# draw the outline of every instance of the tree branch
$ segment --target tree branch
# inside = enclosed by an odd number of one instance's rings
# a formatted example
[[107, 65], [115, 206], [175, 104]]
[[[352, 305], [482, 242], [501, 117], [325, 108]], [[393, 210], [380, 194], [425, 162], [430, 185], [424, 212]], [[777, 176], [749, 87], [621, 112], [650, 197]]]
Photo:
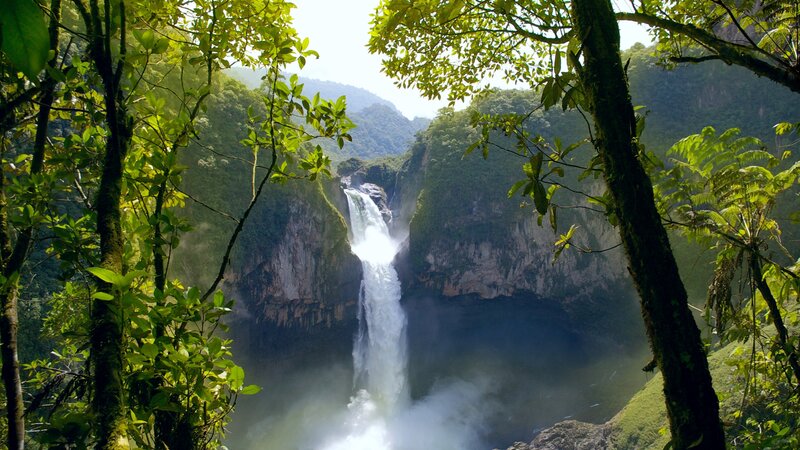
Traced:
[[757, 75], [764, 77], [783, 85], [793, 91], [800, 93], [800, 73], [792, 69], [778, 67], [753, 55], [753, 51], [760, 53], [761, 49], [738, 44], [723, 40], [709, 32], [693, 25], [681, 23], [638, 12], [631, 13], [616, 12], [617, 20], [630, 21], [659, 28], [682, 35], [693, 40], [715, 52], [719, 59], [729, 64], [739, 65], [748, 69]]
[[721, 60], [722, 58], [718, 55], [706, 55], [701, 57], [669, 57], [670, 61], [677, 63], [692, 63], [690, 64], [700, 63], [713, 60]]

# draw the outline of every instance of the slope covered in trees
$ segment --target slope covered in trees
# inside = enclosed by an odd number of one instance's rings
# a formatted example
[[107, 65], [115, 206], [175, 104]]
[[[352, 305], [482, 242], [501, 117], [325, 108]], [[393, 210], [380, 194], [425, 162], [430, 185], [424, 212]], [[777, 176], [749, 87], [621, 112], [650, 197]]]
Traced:
[[[387, 156], [395, 156], [404, 153], [413, 140], [416, 133], [426, 128], [430, 121], [429, 119], [417, 117], [413, 119], [406, 118], [388, 101], [364, 89], [333, 82], [299, 78], [307, 91], [320, 93], [323, 98], [333, 98], [346, 97], [348, 116], [357, 127], [351, 131], [353, 139], [342, 148], [338, 148], [334, 143], [323, 143], [323, 147], [333, 162], [339, 162], [349, 158], [372, 159]], [[232, 68], [227, 71], [235, 78], [241, 80], [249, 89], [257, 89], [261, 87], [261, 77], [257, 72], [242, 68]]]

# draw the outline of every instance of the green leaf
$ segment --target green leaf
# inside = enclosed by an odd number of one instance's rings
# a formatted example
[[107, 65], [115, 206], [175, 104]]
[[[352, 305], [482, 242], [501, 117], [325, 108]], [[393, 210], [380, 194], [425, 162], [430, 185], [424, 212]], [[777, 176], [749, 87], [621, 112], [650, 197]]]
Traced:
[[240, 394], [245, 395], [253, 395], [258, 393], [263, 389], [259, 386], [255, 385], [248, 385], [241, 390]]
[[169, 395], [165, 392], [159, 392], [150, 399], [150, 407], [154, 409], [159, 409], [169, 403]]
[[533, 156], [532, 156], [530, 160], [531, 166], [531, 171], [530, 178], [534, 179], [538, 179], [540, 175], [543, 159], [543, 152], [538, 152]]
[[207, 345], [209, 354], [210, 355], [214, 356], [218, 354], [222, 348], [222, 341], [218, 338], [215, 337], [210, 340]]
[[122, 276], [108, 269], [100, 267], [91, 267], [87, 269], [87, 270], [101, 280], [114, 285], [120, 285], [124, 280]]
[[219, 308], [223, 306], [224, 302], [224, 295], [221, 291], [217, 291], [214, 293], [213, 302], [214, 306]]
[[158, 348], [155, 344], [151, 343], [144, 343], [140, 348], [141, 353], [151, 359], [153, 359], [159, 354]]
[[155, 35], [152, 30], [146, 29], [148, 30], [134, 30], [133, 34], [135, 38], [142, 46], [144, 48], [148, 50], [152, 49], [155, 42]]
[[555, 105], [559, 100], [561, 96], [561, 90], [559, 85], [555, 81], [555, 79], [549, 79], [544, 85], [542, 89], [541, 102], [545, 109], [546, 110]]
[[775, 125], [775, 129], [776, 135], [782, 135], [790, 133], [796, 129], [800, 129], [800, 123], [795, 124], [784, 122]]
[[239, 366], [234, 366], [231, 371], [231, 375], [230, 380], [233, 381], [243, 381], [245, 376], [243, 368]]
[[34, 80], [44, 67], [49, 55], [50, 45], [48, 30], [41, 11], [33, 0], [6, 0], [0, 10], [0, 28], [2, 28], [2, 50], [13, 66], [25, 74], [29, 79]]
[[56, 68], [51, 67], [46, 64], [45, 69], [48, 75], [53, 79], [58, 82], [66, 82], [66, 76], [63, 71]]
[[538, 181], [534, 183], [533, 194], [534, 203], [537, 211], [542, 215], [546, 214], [549, 204], [546, 192], [542, 183]]
[[234, 365], [231, 369], [230, 375], [228, 378], [230, 385], [233, 390], [238, 390], [243, 384], [245, 375], [243, 369], [239, 366]]
[[119, 280], [121, 286], [125, 287], [130, 286], [132, 282], [135, 278], [147, 276], [147, 272], [140, 270], [135, 270], [129, 272]]
[[152, 49], [152, 53], [155, 54], [161, 54], [165, 52], [169, 47], [169, 40], [165, 38], [159, 38], [155, 43]]
[[114, 299], [113, 295], [109, 294], [105, 292], [96, 292], [92, 294], [92, 298], [95, 299], [103, 301], [109, 301]]
[[515, 193], [527, 183], [528, 183], [528, 180], [521, 180], [514, 183], [507, 193], [508, 198], [512, 198]]

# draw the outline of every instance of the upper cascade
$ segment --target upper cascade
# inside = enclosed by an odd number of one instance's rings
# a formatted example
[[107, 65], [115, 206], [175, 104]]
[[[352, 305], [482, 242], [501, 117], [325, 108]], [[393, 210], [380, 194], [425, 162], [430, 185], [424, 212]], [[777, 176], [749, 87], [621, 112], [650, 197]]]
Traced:
[[350, 210], [352, 237], [352, 251], [363, 261], [388, 264], [393, 260], [399, 248], [399, 244], [390, 237], [384, 212], [379, 209], [370, 193], [363, 192], [365, 185], [374, 193], [374, 188], [381, 189], [378, 185], [362, 184], [360, 190], [350, 188], [344, 190], [348, 197], [348, 202]]

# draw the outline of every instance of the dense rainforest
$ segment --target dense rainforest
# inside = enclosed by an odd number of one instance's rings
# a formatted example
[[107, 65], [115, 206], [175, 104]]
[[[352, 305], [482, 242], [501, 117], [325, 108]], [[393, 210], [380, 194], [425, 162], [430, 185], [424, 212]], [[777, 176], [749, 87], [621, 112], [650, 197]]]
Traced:
[[[433, 120], [404, 118], [391, 103], [362, 89], [294, 76], [318, 54], [292, 27], [292, 3], [280, 1], [193, 1], [12, 0], [0, 12], [0, 120], [2, 164], [0, 216], [2, 380], [5, 414], [0, 421], [6, 448], [189, 449], [222, 448], [420, 449], [539, 448], [793, 448], [799, 445], [798, 279], [800, 164], [797, 157], [798, 10], [791, 2], [633, 2], [633, 12], [615, 12], [607, 0], [585, 0], [541, 5], [510, 1], [382, 1], [372, 18], [369, 49], [383, 57], [385, 74], [432, 97], [467, 102], [465, 107], [441, 109]], [[651, 26], [657, 44], [620, 51], [618, 20]], [[483, 80], [497, 74], [529, 89], [484, 89]]]

